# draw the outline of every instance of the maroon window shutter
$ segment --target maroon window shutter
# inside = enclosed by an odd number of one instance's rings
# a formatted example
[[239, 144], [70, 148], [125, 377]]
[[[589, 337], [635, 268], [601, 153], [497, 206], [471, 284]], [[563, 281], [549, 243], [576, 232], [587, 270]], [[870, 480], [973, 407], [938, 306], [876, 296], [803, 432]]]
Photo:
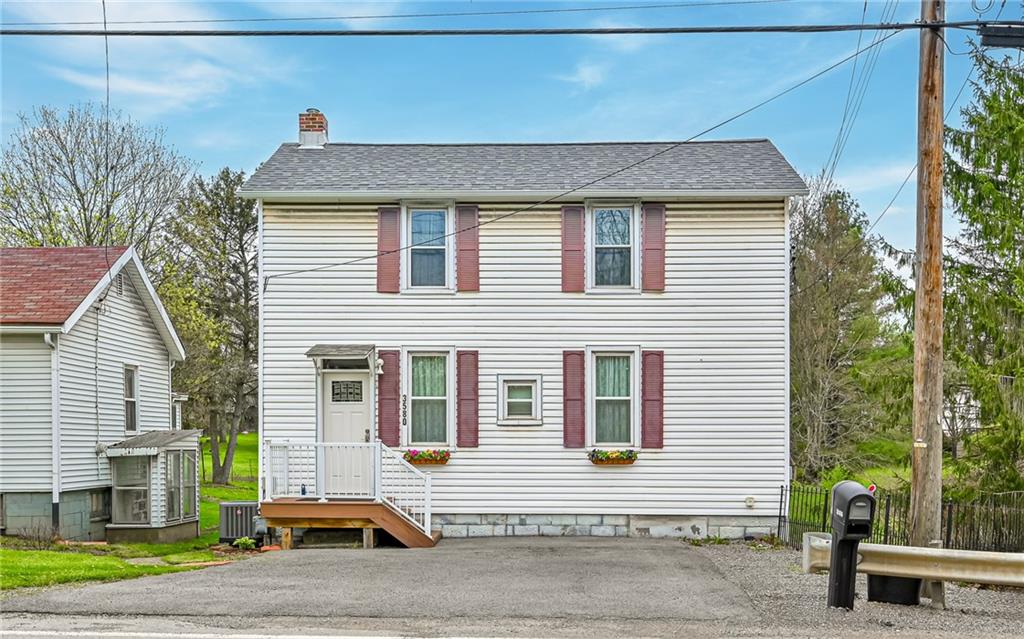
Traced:
[[383, 293], [398, 293], [400, 289], [400, 215], [398, 207], [379, 207], [378, 212], [378, 245], [377, 268], [377, 291]]
[[456, 353], [457, 411], [456, 421], [457, 433], [457, 447], [477, 447], [479, 443], [479, 398], [478, 351], [467, 351], [461, 350]]
[[642, 251], [642, 290], [647, 291], [663, 291], [665, 286], [666, 213], [664, 204], [643, 204], [642, 235], [643, 246]]
[[396, 350], [377, 351], [377, 357], [383, 361], [382, 373], [378, 378], [378, 437], [385, 445], [394, 447], [400, 445], [400, 351]]
[[641, 421], [642, 439], [641, 444], [642, 448], [663, 448], [664, 435], [664, 351], [646, 351], [642, 351], [642, 410]]
[[561, 231], [562, 243], [562, 292], [585, 292], [585, 243], [584, 206], [562, 206], [562, 227]]
[[479, 291], [479, 209], [474, 205], [456, 206], [456, 225], [457, 233], [455, 238], [457, 249], [456, 269], [457, 287], [458, 291]]
[[563, 445], [567, 448], [583, 448], [585, 444], [585, 408], [586, 404], [585, 381], [585, 363], [586, 355], [585, 351], [563, 351]]

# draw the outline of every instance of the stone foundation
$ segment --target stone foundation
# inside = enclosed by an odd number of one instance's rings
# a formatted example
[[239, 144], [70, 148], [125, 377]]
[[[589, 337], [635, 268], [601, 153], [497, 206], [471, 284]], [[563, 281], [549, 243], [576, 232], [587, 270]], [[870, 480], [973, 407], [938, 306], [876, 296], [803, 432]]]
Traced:
[[757, 538], [777, 534], [778, 517], [766, 516], [659, 516], [637, 515], [574, 515], [440, 514], [432, 516], [432, 528], [448, 538], [512, 536], [580, 536], [613, 537], [692, 538], [719, 537], [730, 539]]

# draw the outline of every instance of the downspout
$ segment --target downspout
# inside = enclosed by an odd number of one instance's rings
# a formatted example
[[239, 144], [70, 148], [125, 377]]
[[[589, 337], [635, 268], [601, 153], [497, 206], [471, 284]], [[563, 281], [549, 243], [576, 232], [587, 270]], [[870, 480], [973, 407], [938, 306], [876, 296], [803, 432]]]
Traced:
[[60, 363], [59, 340], [58, 335], [53, 333], [45, 333], [43, 337], [51, 353], [51, 496], [51, 520], [54, 530], [59, 532], [60, 528], [61, 459], [60, 409]]

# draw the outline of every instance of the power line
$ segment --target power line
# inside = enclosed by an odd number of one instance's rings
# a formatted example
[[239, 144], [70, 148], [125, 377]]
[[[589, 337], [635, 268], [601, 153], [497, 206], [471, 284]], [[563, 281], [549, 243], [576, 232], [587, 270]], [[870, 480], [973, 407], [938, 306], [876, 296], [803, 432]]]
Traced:
[[680, 142], [673, 143], [661, 150], [611, 172], [567, 190], [546, 199], [495, 217], [472, 226], [387, 251], [383, 251], [342, 262], [321, 265], [316, 267], [295, 270], [264, 276], [263, 287], [265, 292], [271, 279], [351, 265], [406, 250], [488, 225], [553, 202], [648, 162], [732, 122], [782, 97], [822, 76], [855, 58], [869, 48], [877, 46], [900, 33], [894, 32], [875, 42], [818, 71], [806, 78], [746, 109], [699, 132]]
[[[872, 222], [866, 230], [865, 235], [871, 232], [892, 207], [917, 170], [919, 164], [915, 163], [906, 176], [891, 199], [878, 216]], [[973, 74], [978, 66], [973, 63], [969, 71], [950, 106], [945, 113], [944, 120], [948, 118], [957, 105]], [[822, 273], [810, 284], [792, 293], [791, 298], [812, 289], [823, 281], [826, 273]], [[836, 263], [836, 267], [840, 266], [850, 257], [857, 247], [855, 244], [851, 249], [844, 253]]]
[[930, 23], [910, 22], [883, 24], [749, 25], [709, 26], [641, 27], [575, 28], [518, 28], [359, 30], [333, 29], [306, 30], [284, 29], [249, 30], [191, 30], [169, 29], [140, 30], [56, 29], [0, 29], [0, 36], [79, 36], [148, 37], [392, 37], [517, 36], [611, 35], [712, 34], [773, 33], [824, 33], [858, 31], [894, 31], [951, 28], [975, 30], [984, 26], [1024, 26], [1024, 21], [988, 21], [974, 20]]
[[304, 21], [334, 21], [466, 17], [552, 14], [661, 9], [696, 8], [722, 6], [769, 4], [790, 2], [794, 0], [715, 0], [706, 2], [693, 2], [612, 6], [600, 7], [575, 7], [555, 9], [532, 9], [493, 11], [475, 11], [364, 15], [293, 17], [268, 17], [189, 19], [139, 20], [109, 21], [104, 24], [97, 21], [12, 22], [5, 23], [10, 26], [73, 26], [103, 24], [108, 25], [149, 24], [195, 24], [293, 22]]

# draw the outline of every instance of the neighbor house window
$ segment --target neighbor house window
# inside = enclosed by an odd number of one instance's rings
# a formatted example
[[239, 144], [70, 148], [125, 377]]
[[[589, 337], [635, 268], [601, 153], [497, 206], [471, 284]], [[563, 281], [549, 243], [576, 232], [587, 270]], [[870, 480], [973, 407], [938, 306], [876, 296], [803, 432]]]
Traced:
[[537, 375], [503, 375], [498, 377], [499, 407], [499, 424], [510, 426], [521, 426], [540, 425], [542, 412], [541, 407], [542, 398], [541, 389], [541, 377]]
[[134, 367], [124, 367], [124, 383], [123, 387], [124, 405], [124, 423], [125, 431], [134, 432], [138, 430], [138, 407], [137, 403], [138, 387], [138, 370]]
[[111, 491], [103, 489], [90, 491], [89, 495], [90, 503], [90, 521], [96, 521], [109, 520], [111, 515]]
[[411, 378], [410, 396], [409, 445], [446, 445], [448, 440], [448, 354], [431, 353], [429, 354], [412, 354], [410, 358]]
[[630, 445], [633, 440], [633, 392], [634, 386], [633, 355], [629, 353], [596, 353], [593, 358], [594, 371], [593, 376], [593, 404], [594, 412], [592, 441], [595, 446], [610, 445]]
[[184, 451], [182, 457], [183, 470], [182, 475], [183, 479], [182, 484], [183, 497], [182, 498], [182, 518], [186, 520], [193, 519], [197, 516], [197, 482], [198, 478], [197, 459], [195, 451]]
[[165, 481], [166, 499], [166, 521], [175, 521], [181, 518], [182, 469], [182, 451], [167, 451], [166, 456], [166, 477]]
[[147, 524], [150, 519], [150, 457], [146, 456], [129, 456], [112, 458], [113, 480], [113, 524]]
[[447, 208], [409, 208], [408, 213], [408, 233], [409, 255], [407, 275], [408, 288], [445, 288], [449, 286], [450, 239], [447, 235], [449, 214]]
[[635, 272], [637, 263], [635, 209], [632, 205], [593, 208], [591, 219], [591, 240], [592, 252], [590, 280], [592, 288], [615, 288], [626, 289], [635, 288], [636, 284]]

